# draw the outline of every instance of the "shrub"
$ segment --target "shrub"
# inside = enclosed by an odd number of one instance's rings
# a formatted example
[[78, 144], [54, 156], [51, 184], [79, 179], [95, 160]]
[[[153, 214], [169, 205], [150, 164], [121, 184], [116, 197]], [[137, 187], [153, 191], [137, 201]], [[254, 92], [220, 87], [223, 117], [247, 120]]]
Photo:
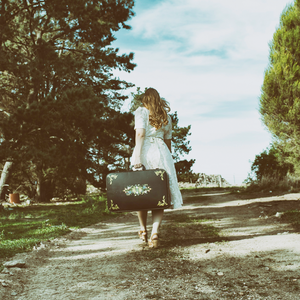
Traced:
[[279, 176], [275, 175], [270, 175], [262, 176], [260, 181], [256, 180], [256, 181], [252, 180], [249, 184], [247, 188], [247, 191], [253, 191], [251, 192], [258, 191], [286, 191], [295, 192], [300, 190], [300, 179], [297, 177], [289, 174], [284, 177]]

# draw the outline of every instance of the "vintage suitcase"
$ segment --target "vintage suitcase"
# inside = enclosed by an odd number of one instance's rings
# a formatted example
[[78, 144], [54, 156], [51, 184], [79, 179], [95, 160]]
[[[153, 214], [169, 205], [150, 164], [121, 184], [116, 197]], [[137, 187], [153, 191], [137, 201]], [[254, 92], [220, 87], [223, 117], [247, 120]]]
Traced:
[[170, 207], [170, 196], [168, 176], [165, 170], [159, 169], [150, 170], [136, 171], [112, 173], [108, 174], [106, 179], [107, 195], [107, 203], [109, 210], [115, 212], [134, 211], [147, 210], [164, 209]]

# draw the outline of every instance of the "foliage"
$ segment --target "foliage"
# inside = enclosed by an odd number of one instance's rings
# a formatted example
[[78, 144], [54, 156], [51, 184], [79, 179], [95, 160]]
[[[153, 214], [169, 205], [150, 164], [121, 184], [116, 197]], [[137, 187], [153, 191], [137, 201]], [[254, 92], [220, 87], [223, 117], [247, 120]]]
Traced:
[[[189, 125], [185, 127], [181, 127], [178, 125], [179, 119], [177, 115], [177, 111], [175, 111], [174, 114], [171, 114], [172, 122], [172, 130], [173, 128], [172, 137], [173, 158], [177, 163], [179, 161], [181, 156], [188, 154], [192, 150], [191, 146], [189, 146], [190, 142], [187, 137], [191, 135], [190, 131], [191, 127], [191, 125]], [[190, 165], [192, 166], [195, 161], [194, 159], [194, 162]]]
[[251, 172], [248, 177], [245, 181], [248, 185], [246, 190], [251, 192], [264, 190], [271, 191], [290, 191], [299, 188], [299, 179], [295, 176], [294, 171], [294, 165], [290, 163], [286, 162], [287, 153], [285, 153], [280, 145], [274, 142], [271, 146], [258, 155], [256, 155], [255, 159], [251, 167]]
[[177, 177], [178, 181], [185, 182], [192, 182], [192, 183], [196, 182], [199, 177], [199, 174], [193, 173], [193, 171], [191, 169], [194, 163], [195, 163], [195, 159], [190, 159], [192, 160], [181, 160], [175, 163], [175, 168], [177, 173]]
[[135, 93], [133, 91], [131, 94], [132, 99], [131, 100], [129, 111], [133, 113], [134, 111], [140, 107], [143, 107], [142, 101], [144, 93], [145, 92], [148, 88], [146, 87], [144, 91], [144, 92], [142, 92], [140, 87], [137, 87], [137, 89]]
[[278, 140], [288, 154], [286, 161], [293, 164], [297, 173], [300, 173], [300, 124], [299, 120], [300, 112], [300, 0], [295, 0], [294, 3], [286, 7], [281, 16], [280, 24], [273, 36], [273, 40], [270, 44], [269, 66], [266, 70], [260, 100], [260, 112], [262, 116], [262, 120], [271, 132]]
[[106, 210], [106, 199], [101, 196], [94, 196], [92, 197], [86, 197], [79, 201], [71, 203], [61, 203], [58, 206], [57, 203], [25, 207], [16, 207], [11, 210], [2, 210], [0, 213], [0, 258], [9, 257], [17, 253], [31, 250], [33, 246], [43, 241], [58, 237], [70, 231], [70, 228], [79, 228], [89, 226], [114, 215]]
[[61, 191], [74, 187], [74, 182], [87, 180], [101, 186], [108, 166], [114, 158], [124, 154], [124, 148], [133, 138], [129, 128], [124, 128], [123, 120], [129, 121], [132, 116], [120, 112], [120, 106], [125, 98], [119, 91], [132, 85], [114, 77], [112, 73], [113, 68], [130, 72], [135, 66], [132, 62], [133, 54], [119, 55], [117, 50], [109, 46], [115, 39], [113, 34], [121, 28], [130, 29], [125, 23], [133, 14], [133, 0], [119, 1], [63, 0], [39, 0], [27, 1], [7, 0], [0, 3], [0, 21], [1, 25], [0, 42], [0, 161], [13, 160], [15, 171], [9, 182], [16, 182], [16, 177], [22, 175], [35, 191], [40, 201], [49, 201], [57, 185]]
[[264, 178], [270, 177], [277, 178], [281, 181], [288, 173], [292, 174], [294, 171], [293, 165], [289, 163], [284, 162], [283, 158], [284, 154], [278, 147], [272, 146], [268, 149], [264, 150], [260, 155], [256, 155], [254, 162], [252, 163], [251, 170], [255, 175], [255, 180], [259, 182]]

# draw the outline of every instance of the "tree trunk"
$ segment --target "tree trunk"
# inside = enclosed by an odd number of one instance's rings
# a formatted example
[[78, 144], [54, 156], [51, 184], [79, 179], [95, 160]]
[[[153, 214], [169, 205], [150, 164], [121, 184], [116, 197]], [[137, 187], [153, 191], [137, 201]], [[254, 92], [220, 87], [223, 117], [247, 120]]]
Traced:
[[41, 171], [37, 171], [36, 173], [37, 173], [36, 191], [36, 195], [35, 200], [39, 202], [41, 202], [41, 193], [42, 187], [41, 189], [42, 181], [42, 176]]
[[13, 163], [11, 161], [7, 161], [4, 166], [1, 174], [0, 183], [0, 199], [5, 199], [5, 195], [4, 191], [5, 185], [7, 181], [9, 175], [9, 171]]
[[48, 182], [45, 178], [43, 174], [43, 172], [41, 168], [39, 168], [36, 173], [37, 173], [37, 177], [36, 196], [35, 200], [39, 202], [48, 203], [49, 203], [53, 196], [53, 188], [51, 182]]

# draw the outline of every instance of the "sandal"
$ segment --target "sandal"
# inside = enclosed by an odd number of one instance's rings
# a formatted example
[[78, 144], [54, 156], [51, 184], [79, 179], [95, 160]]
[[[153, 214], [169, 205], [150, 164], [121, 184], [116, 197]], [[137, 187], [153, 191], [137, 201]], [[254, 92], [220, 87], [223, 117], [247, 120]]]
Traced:
[[146, 230], [142, 231], [144, 230], [140, 230], [138, 233], [140, 239], [141, 239], [145, 242], [147, 243], [148, 240], [147, 235], [147, 231]]
[[148, 242], [149, 247], [152, 248], [157, 248], [158, 246], [158, 235], [159, 234], [156, 233], [152, 234], [152, 235], [149, 241]]

